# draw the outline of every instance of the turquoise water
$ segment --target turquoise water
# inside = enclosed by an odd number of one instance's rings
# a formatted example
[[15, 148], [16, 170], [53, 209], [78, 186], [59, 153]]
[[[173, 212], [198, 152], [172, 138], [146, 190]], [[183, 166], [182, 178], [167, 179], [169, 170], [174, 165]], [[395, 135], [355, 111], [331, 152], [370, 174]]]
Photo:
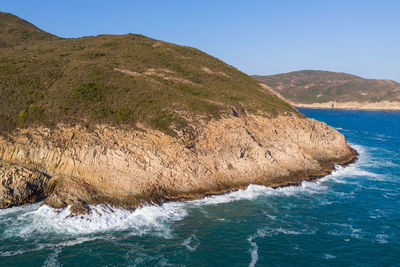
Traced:
[[90, 216], [72, 217], [67, 209], [57, 212], [45, 206], [36, 205], [0, 210], [0, 266], [7, 266], [198, 266], [396, 266], [400, 266], [400, 112], [345, 111], [301, 109], [307, 116], [324, 121], [344, 134], [348, 140], [360, 153], [359, 162], [344, 168], [338, 168], [333, 174], [314, 182], [303, 182], [302, 186], [273, 189], [253, 185], [245, 190], [185, 203], [168, 203], [161, 206], [150, 206], [131, 212], [120, 210], [112, 210], [106, 207], [96, 207], [96, 212]]

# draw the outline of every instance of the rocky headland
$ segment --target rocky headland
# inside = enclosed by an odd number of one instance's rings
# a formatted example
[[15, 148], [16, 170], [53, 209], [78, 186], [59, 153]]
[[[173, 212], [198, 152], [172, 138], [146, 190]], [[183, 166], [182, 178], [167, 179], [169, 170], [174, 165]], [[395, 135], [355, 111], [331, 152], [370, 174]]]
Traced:
[[0, 12], [0, 180], [0, 209], [38, 202], [57, 208], [71, 207], [72, 213], [88, 213], [91, 205], [102, 204], [131, 209], [145, 204], [195, 199], [214, 194], [220, 194], [255, 184], [277, 187], [298, 184], [303, 180], [315, 179], [331, 172], [335, 164], [346, 164], [355, 159], [358, 153], [348, 145], [342, 134], [323, 123], [307, 118], [267, 86], [219, 60], [196, 49], [177, 45], [133, 34], [123, 35], [104, 35], [67, 39], [54, 36], [11, 14]]

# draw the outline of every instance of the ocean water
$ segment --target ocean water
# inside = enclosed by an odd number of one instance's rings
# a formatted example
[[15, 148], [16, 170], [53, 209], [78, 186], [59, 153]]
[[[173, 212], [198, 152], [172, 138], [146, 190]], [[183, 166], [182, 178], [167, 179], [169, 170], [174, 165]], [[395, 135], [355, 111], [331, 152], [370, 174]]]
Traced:
[[0, 210], [0, 266], [7, 266], [400, 266], [400, 112], [322, 110], [300, 109], [307, 116], [326, 122], [342, 133], [360, 154], [358, 162], [345, 168], [339, 167], [332, 174], [314, 182], [303, 182], [301, 186], [275, 189], [250, 184], [247, 189], [224, 195], [183, 203], [168, 203], [158, 206], [144, 207], [133, 212], [100, 206], [95, 207], [93, 214], [85, 216], [71, 216], [68, 209], [57, 211], [39, 204]]

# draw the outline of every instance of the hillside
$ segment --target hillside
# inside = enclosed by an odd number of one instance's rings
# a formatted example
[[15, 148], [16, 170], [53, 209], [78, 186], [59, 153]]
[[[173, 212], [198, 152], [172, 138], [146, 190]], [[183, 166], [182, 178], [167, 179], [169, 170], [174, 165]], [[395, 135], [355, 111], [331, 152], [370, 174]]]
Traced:
[[0, 39], [16, 45], [2, 49], [0, 55], [0, 92], [2, 96], [0, 104], [0, 132], [36, 123], [50, 125], [62, 122], [83, 122], [89, 124], [95, 124], [101, 122], [121, 124], [130, 124], [143, 123], [149, 127], [172, 133], [174, 129], [186, 127], [188, 117], [214, 118], [232, 112], [232, 107], [239, 112], [243, 110], [252, 113], [263, 112], [275, 114], [293, 110], [289, 105], [261, 87], [255, 80], [223, 62], [196, 49], [159, 41], [135, 34], [121, 35], [105, 35], [72, 39], [61, 39], [43, 32], [27, 22], [5, 13], [0, 13], [0, 22], [11, 21], [8, 25], [21, 26], [13, 31], [1, 31]]
[[327, 174], [333, 170], [335, 164], [345, 164], [352, 161], [357, 155], [341, 134], [325, 124], [305, 117], [265, 85], [219, 60], [196, 49], [177, 45], [133, 34], [123, 35], [106, 35], [69, 39], [55, 37], [12, 15], [1, 12], [0, 20], [15, 30], [2, 32], [0, 38], [4, 44], [0, 52], [0, 209], [39, 201], [56, 208], [70, 207], [73, 213], [88, 213], [91, 205], [104, 204], [133, 209], [148, 203], [193, 199], [243, 188], [253, 183], [274, 187], [298, 184], [305, 179], [310, 180]]
[[344, 106], [358, 108], [370, 105], [372, 109], [383, 107], [392, 103], [391, 108], [400, 108], [400, 84], [394, 81], [388, 80], [366, 79], [353, 75], [342, 73], [323, 71], [304, 70], [287, 73], [268, 76], [263, 76], [255, 75], [253, 77], [265, 83], [288, 100], [298, 106], [313, 105], [316, 107], [324, 107], [324, 103], [329, 108], [333, 105], [337, 107]]
[[30, 23], [15, 16], [11, 14], [3, 12], [0, 12], [0, 48], [9, 47], [19, 45], [30, 45], [37, 42], [41, 41], [58, 39], [59, 38], [41, 30]]

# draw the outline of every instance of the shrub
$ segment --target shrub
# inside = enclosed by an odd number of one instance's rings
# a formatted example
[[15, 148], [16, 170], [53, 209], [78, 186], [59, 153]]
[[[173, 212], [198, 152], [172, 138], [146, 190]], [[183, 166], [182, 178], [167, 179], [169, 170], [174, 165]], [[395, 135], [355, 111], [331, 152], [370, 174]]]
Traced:
[[82, 100], [97, 102], [102, 100], [104, 96], [103, 94], [103, 90], [98, 86], [94, 83], [85, 83], [81, 85], [72, 90], [71, 95], [75, 100], [83, 101]]
[[114, 121], [120, 123], [124, 123], [130, 120], [132, 116], [132, 112], [129, 108], [121, 107], [116, 113], [114, 117]]

